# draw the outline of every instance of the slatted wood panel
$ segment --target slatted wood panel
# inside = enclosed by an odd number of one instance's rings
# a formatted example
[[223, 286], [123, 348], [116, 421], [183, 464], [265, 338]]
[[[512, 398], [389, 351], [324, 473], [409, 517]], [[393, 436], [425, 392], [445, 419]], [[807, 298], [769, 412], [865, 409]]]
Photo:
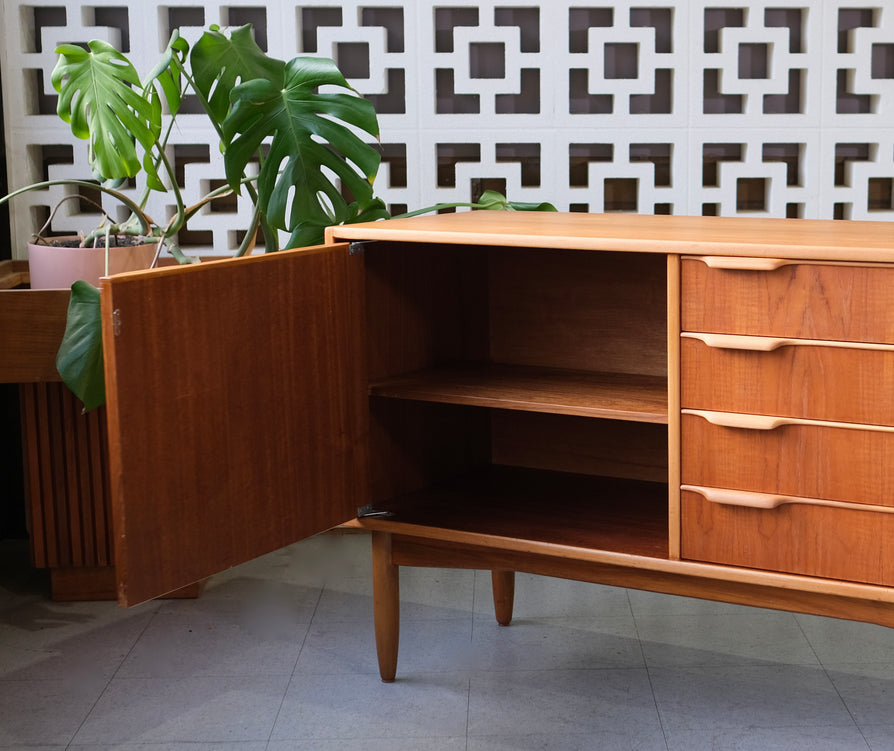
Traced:
[[101, 408], [84, 414], [80, 403], [62, 383], [31, 383], [20, 386], [25, 467], [30, 528], [34, 565], [47, 568], [113, 566], [109, 502], [108, 461], [105, 410]]

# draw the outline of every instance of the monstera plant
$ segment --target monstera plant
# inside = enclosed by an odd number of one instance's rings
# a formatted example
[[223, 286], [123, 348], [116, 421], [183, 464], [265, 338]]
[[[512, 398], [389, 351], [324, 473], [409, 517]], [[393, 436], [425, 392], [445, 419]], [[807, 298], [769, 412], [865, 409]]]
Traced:
[[[119, 223], [109, 221], [83, 236], [85, 243], [122, 235], [149, 237], [183, 264], [196, 261], [178, 248], [177, 236], [191, 218], [213, 199], [235, 193], [252, 202], [252, 220], [234, 256], [250, 252], [260, 237], [266, 251], [278, 250], [280, 233], [288, 234], [288, 248], [321, 242], [325, 226], [387, 217], [384, 203], [374, 195], [373, 183], [381, 159], [377, 150], [356, 133], [379, 137], [375, 108], [352, 89], [331, 59], [301, 56], [288, 61], [271, 58], [256, 45], [249, 25], [227, 34], [213, 26], [192, 47], [175, 31], [156, 65], [142, 79], [128, 57], [104, 41], [91, 41], [86, 48], [70, 44], [60, 45], [51, 83], [59, 94], [57, 112], [77, 137], [86, 140], [92, 179], [46, 181], [11, 191], [0, 203], [27, 191], [63, 184], [94, 189], [119, 201], [131, 211], [128, 219]], [[220, 138], [227, 184], [187, 206], [168, 154], [167, 143], [186, 95], [195, 96]], [[86, 282], [74, 282], [66, 331], [56, 362], [63, 379], [89, 410], [104, 401], [99, 290]], [[170, 218], [151, 218], [145, 209], [152, 191], [165, 191], [176, 209]], [[134, 178], [142, 185], [140, 199], [133, 200], [118, 190], [123, 181]]]

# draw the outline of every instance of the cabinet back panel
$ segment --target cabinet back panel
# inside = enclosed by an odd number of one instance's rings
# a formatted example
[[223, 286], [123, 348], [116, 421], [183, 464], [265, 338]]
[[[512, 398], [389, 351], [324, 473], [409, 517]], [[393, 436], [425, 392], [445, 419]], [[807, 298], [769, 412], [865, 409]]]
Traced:
[[492, 459], [496, 464], [656, 482], [668, 482], [668, 457], [667, 426], [652, 424], [546, 414], [496, 410], [491, 414]]
[[418, 490], [486, 465], [490, 462], [490, 431], [488, 410], [473, 407], [377, 398], [370, 398], [370, 470], [371, 498], [373, 503]]
[[666, 260], [662, 255], [542, 249], [496, 248], [384, 242], [367, 245], [366, 256], [370, 378], [374, 380], [457, 361], [479, 361], [600, 372], [631, 373], [666, 377]]
[[494, 362], [582, 370], [667, 376], [667, 307], [666, 256], [646, 254], [512, 248], [493, 250], [490, 265], [490, 304], [491, 358]]
[[481, 361], [487, 359], [487, 251], [481, 248], [449, 245], [381, 242], [368, 245], [365, 251], [368, 347], [370, 379], [374, 380], [458, 361]]

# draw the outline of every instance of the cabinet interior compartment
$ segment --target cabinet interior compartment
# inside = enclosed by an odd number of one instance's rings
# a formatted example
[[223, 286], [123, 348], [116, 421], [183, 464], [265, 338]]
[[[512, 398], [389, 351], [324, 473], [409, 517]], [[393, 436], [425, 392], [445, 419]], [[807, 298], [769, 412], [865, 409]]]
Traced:
[[370, 411], [371, 497], [375, 510], [391, 512], [389, 518], [418, 525], [662, 557], [668, 556], [666, 265], [665, 256], [557, 250], [376, 243], [365, 249]]

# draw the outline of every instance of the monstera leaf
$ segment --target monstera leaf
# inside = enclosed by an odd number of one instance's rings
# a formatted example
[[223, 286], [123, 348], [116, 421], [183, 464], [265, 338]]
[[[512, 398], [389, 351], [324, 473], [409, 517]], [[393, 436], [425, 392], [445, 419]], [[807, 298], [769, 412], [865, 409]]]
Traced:
[[[272, 227], [292, 233], [317, 225], [321, 227], [354, 219], [358, 215], [377, 208], [372, 186], [380, 161], [380, 153], [356, 134], [355, 129], [378, 138], [378, 125], [375, 110], [371, 103], [353, 93], [318, 91], [319, 87], [334, 87], [353, 92], [333, 61], [326, 58], [297, 57], [286, 64], [282, 81], [258, 78], [241, 83], [230, 91], [231, 109], [223, 123], [225, 169], [228, 183], [237, 190], [250, 161], [259, 160], [260, 166], [257, 183], [258, 205]], [[349, 202], [341, 192], [345, 187], [354, 200]]]
[[83, 403], [86, 411], [105, 403], [105, 394], [100, 302], [100, 291], [85, 281], [76, 281], [72, 286], [65, 332], [57, 354], [56, 367], [63, 381]]
[[288, 244], [289, 248], [297, 248], [320, 244], [324, 241], [325, 229], [331, 225], [371, 221], [388, 218], [390, 214], [384, 202], [378, 198], [373, 198], [366, 206], [360, 206], [356, 201], [345, 205], [343, 213], [339, 215], [333, 212], [328, 218], [317, 216], [299, 220], [292, 229]]
[[[89, 141], [88, 159], [95, 178], [101, 182], [134, 177], [144, 167], [151, 188], [164, 189], [153, 160], [152, 150], [158, 143], [162, 129], [162, 97], [167, 100], [169, 110], [176, 112], [180, 103], [179, 66], [171, 63], [175, 57], [181, 62], [187, 48], [186, 43], [175, 33], [158, 64], [144, 86], [133, 66], [126, 57], [106, 42], [95, 40], [89, 42], [87, 51], [77, 45], [65, 44], [55, 50], [60, 56], [52, 75], [52, 83], [58, 94], [57, 115], [70, 124], [73, 135]], [[138, 143], [145, 155], [142, 161], [136, 149]]]
[[262, 77], [281, 87], [285, 68], [285, 62], [267, 56], [256, 43], [252, 35], [252, 26], [248, 24], [233, 31], [229, 38], [215, 26], [203, 33], [191, 50], [189, 59], [195, 88], [207, 104], [207, 110], [213, 122], [219, 127], [229, 112], [230, 106], [230, 93], [240, 82]]

